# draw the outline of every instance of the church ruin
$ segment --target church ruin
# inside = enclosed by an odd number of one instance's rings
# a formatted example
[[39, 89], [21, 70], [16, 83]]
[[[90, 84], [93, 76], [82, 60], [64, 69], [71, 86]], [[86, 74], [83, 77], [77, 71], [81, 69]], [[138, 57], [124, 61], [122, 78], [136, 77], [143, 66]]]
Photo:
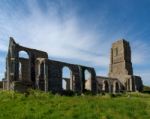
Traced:
[[140, 76], [137, 76], [133, 75], [133, 71], [131, 59], [131, 50], [129, 42], [128, 42], [123, 39], [118, 41], [117, 41], [112, 44], [112, 46], [110, 56], [110, 61], [109, 72], [108, 77], [97, 77], [97, 81], [100, 82], [100, 87], [99, 85], [100, 92], [104, 90], [106, 92], [112, 92], [129, 91], [142, 91], [143, 87], [142, 81]]
[[[6, 61], [6, 68], [5, 77], [3, 80], [3, 90], [13, 90], [23, 92], [30, 88], [35, 89], [39, 89], [43, 91], [49, 91], [53, 92], [62, 93], [64, 90], [76, 92], [80, 94], [86, 91], [90, 91], [94, 94], [101, 93], [101, 92], [116, 93], [124, 91], [142, 91], [143, 86], [141, 78], [133, 75], [133, 71], [131, 59], [131, 49], [128, 41], [120, 40], [114, 43], [113, 44], [111, 49], [110, 68], [108, 77], [96, 76], [96, 73], [93, 67], [89, 67], [76, 64], [72, 64], [64, 62], [48, 59], [48, 55], [46, 52], [38, 50], [25, 47], [20, 45], [15, 42], [13, 38], [10, 38], [9, 46]], [[70, 71], [70, 78], [63, 77], [62, 73], [64, 67], [68, 67]], [[21, 57], [19, 53], [23, 51], [29, 56], [27, 58]], [[86, 70], [90, 74], [87, 80], [85, 74]], [[63, 80], [65, 83], [67, 87], [63, 88]]]

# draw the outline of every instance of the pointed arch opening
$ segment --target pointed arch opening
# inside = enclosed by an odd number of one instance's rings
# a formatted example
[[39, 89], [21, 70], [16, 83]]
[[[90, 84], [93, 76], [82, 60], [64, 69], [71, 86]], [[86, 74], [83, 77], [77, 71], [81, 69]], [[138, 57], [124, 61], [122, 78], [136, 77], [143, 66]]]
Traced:
[[65, 65], [62, 69], [62, 89], [65, 90], [72, 90], [72, 72], [70, 68], [66, 66]]
[[18, 64], [18, 76], [19, 80], [28, 81], [30, 81], [30, 67], [29, 54], [25, 51], [19, 51], [18, 56], [18, 61], [19, 59]]
[[91, 84], [91, 72], [86, 69], [84, 72], [84, 83], [85, 81], [84, 85], [84, 89], [90, 91], [91, 91], [91, 87], [92, 89]]
[[22, 58], [29, 59], [29, 54], [25, 51], [19, 51], [19, 58]]

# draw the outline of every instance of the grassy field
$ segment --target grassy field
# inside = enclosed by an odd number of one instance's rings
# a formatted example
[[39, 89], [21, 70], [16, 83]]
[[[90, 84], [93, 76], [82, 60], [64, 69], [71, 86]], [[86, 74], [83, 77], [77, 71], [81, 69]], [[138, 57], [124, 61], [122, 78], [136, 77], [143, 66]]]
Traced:
[[11, 92], [5, 91], [0, 91], [0, 119], [150, 119], [150, 95], [148, 94], [132, 93], [124, 94], [117, 96], [106, 95], [102, 96], [92, 96], [88, 95], [84, 96], [74, 96], [70, 97], [57, 95], [53, 95], [49, 93], [45, 93], [38, 91], [30, 91], [30, 94], [28, 95]]

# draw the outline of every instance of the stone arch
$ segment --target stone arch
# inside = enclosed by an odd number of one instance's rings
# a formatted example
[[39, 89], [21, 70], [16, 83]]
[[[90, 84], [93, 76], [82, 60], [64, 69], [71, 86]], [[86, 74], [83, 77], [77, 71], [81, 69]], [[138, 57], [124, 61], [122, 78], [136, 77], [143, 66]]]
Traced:
[[90, 83], [89, 88], [90, 90], [93, 94], [96, 93], [96, 74], [94, 68], [82, 66], [78, 66], [79, 70], [80, 82], [81, 88], [81, 92], [82, 94], [85, 90], [86, 92], [85, 85], [85, 81], [86, 83], [85, 76], [85, 70], [87, 70], [91, 75], [91, 77], [89, 81], [90, 82], [89, 85]]
[[45, 80], [46, 76], [46, 71], [45, 60], [42, 58], [38, 58], [36, 61], [36, 87], [41, 90], [45, 91], [46, 89], [46, 78]]
[[68, 66], [63, 66], [62, 69], [62, 89], [65, 90], [73, 90], [73, 85], [72, 72], [71, 68]]

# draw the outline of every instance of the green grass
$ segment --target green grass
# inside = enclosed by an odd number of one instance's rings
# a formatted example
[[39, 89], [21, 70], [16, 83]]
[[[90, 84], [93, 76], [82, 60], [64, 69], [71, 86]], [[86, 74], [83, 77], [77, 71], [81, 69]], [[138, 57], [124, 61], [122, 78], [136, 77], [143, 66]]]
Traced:
[[0, 119], [150, 119], [150, 95], [148, 94], [135, 93], [125, 94], [120, 95], [116, 96], [115, 97], [107, 94], [108, 95], [100, 96], [92, 96], [88, 95], [84, 96], [74, 96], [70, 97], [57, 95], [53, 95], [50, 93], [46, 93], [38, 91], [30, 91], [29, 95], [12, 92], [4, 91], [0, 91]]

